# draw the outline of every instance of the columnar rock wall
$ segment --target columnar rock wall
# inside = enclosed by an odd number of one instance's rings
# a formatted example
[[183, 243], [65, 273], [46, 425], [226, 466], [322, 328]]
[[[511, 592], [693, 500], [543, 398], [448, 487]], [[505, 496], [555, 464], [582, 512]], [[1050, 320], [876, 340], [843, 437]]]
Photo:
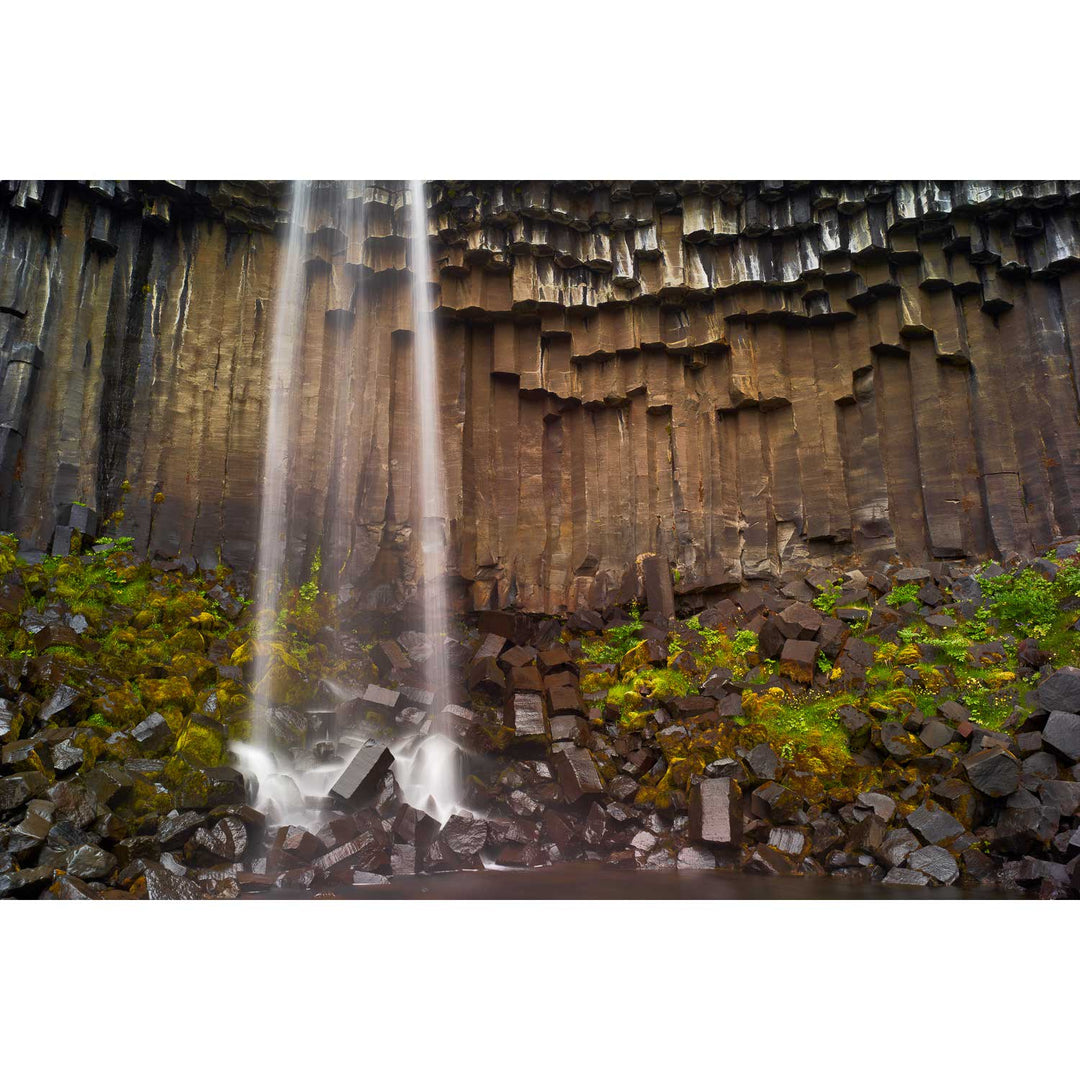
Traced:
[[[1029, 554], [1080, 530], [1080, 440], [1075, 353], [1080, 341], [1080, 183], [460, 182], [428, 185], [449, 506], [456, 568], [475, 607], [598, 608], [615, 597], [638, 552], [658, 551], [678, 566], [678, 592], [696, 592], [821, 561]], [[74, 501], [86, 503], [151, 552], [251, 566], [256, 535], [266, 360], [284, 193], [280, 185], [13, 184], [0, 200], [0, 522], [43, 547]], [[293, 421], [290, 556], [297, 575], [321, 547], [325, 572], [358, 585], [364, 598], [389, 604], [415, 579], [410, 285], [406, 184], [350, 185], [345, 216], [317, 196], [311, 229], [303, 368]]]

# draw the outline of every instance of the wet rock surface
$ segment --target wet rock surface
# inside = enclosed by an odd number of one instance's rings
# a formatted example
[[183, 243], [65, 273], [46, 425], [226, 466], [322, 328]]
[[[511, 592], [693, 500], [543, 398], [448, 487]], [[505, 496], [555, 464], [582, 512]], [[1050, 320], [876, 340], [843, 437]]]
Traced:
[[[19, 564], [2, 631], [27, 647], [0, 658], [0, 893], [9, 897], [223, 899], [275, 895], [349, 895], [401, 881], [497, 867], [534, 870], [578, 863], [645, 872], [746, 873], [763, 879], [818, 878], [913, 891], [955, 887], [1052, 898], [1076, 896], [1080, 797], [1074, 667], [1057, 662], [1068, 636], [1033, 649], [1005, 623], [990, 623], [978, 639], [957, 639], [974, 625], [960, 606], [986, 604], [949, 568], [849, 570], [732, 590], [693, 615], [664, 584], [663, 562], [643, 561], [640, 595], [567, 621], [493, 611], [466, 618], [449, 646], [451, 700], [437, 703], [421, 677], [430, 642], [401, 623], [369, 639], [350, 629], [339, 654], [319, 642], [327, 617], [313, 618], [274, 659], [269, 738], [280, 772], [264, 777], [265, 791], [237, 769], [230, 747], [250, 735], [251, 649], [248, 607], [219, 602], [244, 593], [244, 581], [220, 571], [201, 577], [185, 568], [157, 569], [118, 552], [62, 564], [132, 578], [131, 605], [113, 600], [105, 583], [80, 635], [100, 646], [90, 653], [51, 643], [35, 651], [25, 615], [68, 617], [50, 568]], [[461, 803], [440, 820], [433, 804], [409, 807], [398, 773], [435, 731], [453, 744], [449, 764], [462, 783]], [[988, 596], [1023, 572], [1016, 568], [980, 579]], [[1073, 563], [1059, 560], [1053, 588], [1067, 588]], [[291, 777], [326, 775], [317, 795]], [[851, 624], [833, 615], [842, 606], [861, 613]]]

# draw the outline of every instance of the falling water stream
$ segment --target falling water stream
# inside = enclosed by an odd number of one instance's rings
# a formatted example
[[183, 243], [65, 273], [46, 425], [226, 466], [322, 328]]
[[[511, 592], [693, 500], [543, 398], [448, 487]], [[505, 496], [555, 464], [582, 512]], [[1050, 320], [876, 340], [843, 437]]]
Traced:
[[[272, 746], [271, 646], [275, 640], [274, 613], [279, 609], [286, 572], [288, 481], [292, 454], [291, 433], [302, 369], [308, 247], [315, 216], [332, 223], [352, 244], [358, 221], [348, 182], [330, 185], [331, 204], [313, 207], [313, 183], [298, 180], [292, 185], [289, 224], [281, 272], [277, 282], [268, 375], [268, 405], [257, 568], [257, 592], [260, 612], [256, 632], [254, 727], [252, 742], [233, 744], [239, 766], [258, 789], [256, 806], [269, 813], [273, 823], [316, 827], [324, 815], [325, 798], [364, 738], [372, 734], [360, 724], [342, 734], [333, 757], [314, 764], [310, 754], [296, 753], [290, 761]], [[423, 663], [423, 680], [435, 698], [435, 716], [448, 699], [446, 566], [447, 562], [447, 521], [438, 400], [438, 371], [430, 289], [431, 267], [428, 246], [426, 200], [423, 181], [410, 181], [410, 236], [408, 248], [412, 283], [414, 412], [416, 436], [414, 519], [422, 562], [423, 629], [429, 645]], [[461, 751], [437, 726], [393, 740], [394, 775], [404, 800], [443, 821], [461, 805]], [[335, 401], [333, 452], [329, 478], [328, 550], [336, 557], [349, 548], [347, 505], [356, 487], [358, 454], [347, 444], [348, 414], [356, 407], [363, 373], [347, 350], [348, 335], [339, 333], [335, 369], [339, 387]], [[335, 561], [325, 579], [344, 597], [350, 583], [336, 579], [342, 567]], [[359, 292], [353, 301], [357, 319], [364, 317]], [[339, 706], [349, 694], [335, 691]], [[354, 339], [363, 342], [363, 325]]]
[[[411, 215], [409, 260], [412, 276], [414, 379], [418, 440], [416, 521], [419, 527], [423, 562], [422, 592], [424, 631], [432, 648], [425, 662], [425, 682], [435, 695], [436, 710], [446, 703], [449, 683], [445, 644], [448, 625], [445, 575], [447, 562], [445, 479], [443, 472], [436, 347], [429, 283], [431, 275], [424, 181], [412, 180], [410, 186]], [[408, 781], [415, 790], [431, 792], [436, 816], [448, 813], [459, 801], [453, 747], [443, 734], [436, 732], [430, 744], [423, 745], [414, 757]]]
[[[311, 196], [310, 181], [293, 181], [283, 270], [277, 282], [275, 310], [270, 347], [263, 471], [257, 563], [257, 608], [264, 613], [278, 610], [285, 568], [287, 480], [290, 455], [289, 433], [295, 380], [298, 374], [303, 330], [305, 290], [305, 260]], [[270, 682], [272, 626], [264, 615], [259, 618], [256, 637], [255, 688], [253, 736], [257, 746], [269, 747]]]

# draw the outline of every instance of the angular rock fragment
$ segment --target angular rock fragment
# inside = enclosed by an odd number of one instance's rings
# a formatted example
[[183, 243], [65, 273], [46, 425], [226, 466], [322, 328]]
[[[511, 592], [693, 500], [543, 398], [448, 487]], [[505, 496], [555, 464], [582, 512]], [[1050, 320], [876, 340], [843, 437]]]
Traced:
[[1062, 712], [1080, 715], [1080, 668], [1064, 666], [1045, 679], [1038, 687], [1038, 697], [1042, 708], [1049, 712]]
[[895, 867], [901, 866], [911, 854], [919, 849], [920, 845], [919, 841], [912, 831], [902, 827], [889, 830], [876, 853], [880, 859], [890, 866]]
[[591, 754], [587, 749], [563, 743], [558, 751], [554, 756], [560, 784], [565, 802], [573, 804], [586, 795], [603, 794], [604, 786]]
[[97, 880], [108, 876], [118, 863], [112, 854], [93, 844], [84, 844], [69, 850], [65, 862], [65, 868], [67, 873], [85, 881]]
[[161, 866], [148, 865], [145, 870], [145, 877], [148, 899], [153, 900], [197, 900], [206, 899], [207, 895], [197, 883], [187, 878], [170, 873]]
[[813, 640], [799, 640], [794, 638], [786, 641], [781, 652], [779, 670], [781, 675], [803, 684], [810, 685], [813, 681], [820, 646]]
[[945, 811], [925, 803], [907, 816], [906, 823], [928, 844], [938, 844], [952, 840], [964, 833], [964, 826]]
[[129, 734], [139, 747], [142, 753], [150, 757], [171, 744], [173, 738], [171, 730], [164, 716], [157, 712], [153, 712], [131, 730]]
[[10, 776], [0, 778], [0, 812], [13, 810], [23, 805], [44, 792], [47, 786], [47, 780], [38, 772], [21, 772]]
[[349, 763], [329, 792], [332, 797], [347, 805], [359, 805], [376, 793], [378, 786], [392, 765], [394, 758], [388, 744], [372, 740], [356, 751]]
[[539, 694], [529, 693], [515, 693], [507, 704], [506, 709], [507, 713], [506, 720], [507, 725], [513, 727], [515, 739], [525, 743], [545, 743], [549, 735], [545, 717], [543, 697]]
[[[1054, 710], [1050, 713], [1042, 732], [1043, 741], [1071, 762], [1080, 762], [1080, 715], [1070, 712]], [[1061, 669], [1057, 675], [1066, 670], [1075, 671], [1079, 669]]]
[[1020, 780], [1020, 764], [1008, 751], [998, 748], [989, 748], [966, 755], [961, 761], [971, 785], [984, 794], [993, 797], [1005, 797], [1016, 791]]
[[754, 747], [745, 757], [745, 762], [757, 778], [765, 780], [775, 780], [780, 768], [780, 761], [774, 750], [765, 742]]
[[882, 878], [882, 883], [886, 885], [923, 887], [929, 885], [930, 881], [929, 877], [925, 874], [915, 870], [895, 866]]
[[488, 841], [488, 829], [487, 822], [465, 812], [461, 812], [450, 817], [439, 834], [440, 840], [456, 855], [463, 858], [478, 855]]
[[906, 865], [911, 869], [925, 874], [942, 884], [950, 884], [956, 880], [959, 875], [959, 868], [953, 855], [940, 846], [932, 845], [920, 849], [909, 856]]
[[689, 845], [679, 849], [676, 855], [676, 867], [680, 870], [711, 870], [716, 868], [716, 856], [711, 850], [700, 845]]
[[751, 808], [755, 816], [769, 821], [775, 824], [798, 823], [803, 803], [802, 797], [789, 788], [774, 782], [769, 782], [756, 789], [751, 795]]
[[742, 834], [742, 794], [739, 785], [730, 778], [704, 779], [692, 788], [689, 805], [689, 836], [695, 841], [729, 847], [738, 847]]

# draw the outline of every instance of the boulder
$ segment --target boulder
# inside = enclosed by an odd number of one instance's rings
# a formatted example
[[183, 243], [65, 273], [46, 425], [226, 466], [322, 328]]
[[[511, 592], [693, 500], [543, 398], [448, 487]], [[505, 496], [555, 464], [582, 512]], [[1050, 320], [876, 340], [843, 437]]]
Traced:
[[366, 745], [358, 749], [341, 775], [330, 790], [331, 797], [347, 805], [359, 805], [375, 794], [381, 781], [391, 767], [394, 759], [392, 751], [386, 743], [370, 740]]
[[83, 844], [68, 851], [65, 862], [65, 872], [85, 881], [96, 880], [107, 877], [116, 866], [117, 861], [114, 855], [93, 844]]
[[40, 710], [38, 717], [39, 723], [44, 724], [58, 717], [69, 723], [76, 722], [86, 710], [86, 700], [80, 692], [74, 688], [65, 684], [60, 684]]
[[145, 878], [148, 900], [197, 900], [206, 899], [207, 895], [197, 883], [187, 878], [173, 874], [160, 865], [148, 865], [145, 869]]
[[875, 853], [881, 861], [892, 867], [900, 867], [908, 858], [911, 854], [920, 848], [919, 840], [912, 831], [903, 827], [887, 831], [883, 841]]
[[587, 710], [577, 687], [568, 685], [549, 686], [547, 694], [551, 714], [565, 713], [572, 713], [583, 717], [587, 717]]
[[955, 839], [965, 831], [963, 825], [951, 815], [928, 802], [906, 816], [906, 824], [913, 830], [928, 844], [937, 844]]
[[935, 750], [945, 746], [956, 737], [956, 730], [937, 720], [931, 720], [920, 729], [918, 737], [923, 744], [930, 750]]
[[544, 743], [550, 737], [545, 717], [543, 697], [537, 693], [515, 693], [507, 703], [505, 721], [508, 727], [513, 727], [515, 740], [528, 743]]
[[882, 880], [883, 884], [887, 885], [920, 887], [929, 885], [930, 879], [924, 874], [918, 871], [894, 866], [885, 876]]
[[809, 685], [813, 682], [820, 647], [814, 640], [793, 639], [786, 640], [781, 653], [779, 670], [780, 674], [795, 681]]
[[440, 840], [456, 855], [463, 858], [478, 855], [488, 841], [488, 826], [485, 820], [477, 818], [465, 811], [450, 816], [439, 835]]
[[954, 855], [936, 844], [919, 849], [908, 857], [907, 864], [910, 869], [923, 873], [942, 884], [952, 884], [959, 875], [959, 868]]
[[131, 730], [129, 734], [138, 746], [142, 754], [151, 756], [170, 745], [173, 739], [172, 732], [164, 716], [157, 712], [153, 712]]
[[501, 701], [505, 693], [506, 687], [506, 677], [496, 657], [487, 656], [473, 661], [469, 669], [467, 680], [469, 691], [482, 693], [497, 700]]
[[775, 780], [780, 768], [780, 761], [773, 748], [764, 742], [755, 746], [745, 757], [745, 763], [757, 778], [764, 780]]
[[1016, 791], [1020, 781], [1020, 764], [1012, 754], [1001, 748], [989, 748], [970, 753], [961, 760], [971, 785], [982, 793], [992, 797], [1005, 797]]
[[1080, 668], [1066, 666], [1057, 670], [1043, 681], [1038, 688], [1038, 699], [1042, 708], [1049, 712], [1062, 712], [1080, 715]]
[[372, 683], [367, 686], [359, 702], [359, 709], [365, 713], [371, 712], [384, 717], [390, 717], [398, 709], [400, 698], [400, 693]]
[[[1050, 746], [1070, 762], [1080, 762], [1080, 715], [1072, 711], [1053, 710], [1050, 714], [1043, 729], [1042, 736], [1043, 742]], [[1076, 671], [1080, 676], [1080, 670], [1074, 668], [1064, 669], [1055, 674], [1059, 675], [1064, 671]], [[1040, 700], [1042, 690], [1040, 686]]]
[[676, 869], [681, 870], [711, 870], [716, 868], [716, 857], [712, 851], [702, 845], [689, 845], [679, 849], [676, 855]]
[[802, 812], [803, 800], [796, 792], [775, 782], [769, 782], [754, 790], [751, 799], [751, 808], [754, 815], [775, 824], [798, 823]]
[[821, 612], [806, 603], [797, 602], [781, 610], [775, 617], [777, 627], [786, 639], [813, 639], [821, 628], [823, 619]]
[[560, 748], [554, 755], [560, 784], [565, 801], [572, 804], [587, 795], [602, 794], [604, 790], [604, 785], [591, 754], [587, 749], [563, 743]]
[[689, 804], [689, 836], [695, 841], [729, 847], [738, 847], [741, 841], [742, 827], [742, 795], [738, 784], [731, 778], [706, 779], [692, 787]]
[[22, 772], [9, 776], [0, 778], [0, 812], [14, 810], [40, 795], [49, 786], [46, 778], [38, 772]]
[[886, 824], [893, 819], [896, 809], [896, 801], [882, 792], [862, 792], [856, 798], [856, 805], [870, 811]]

